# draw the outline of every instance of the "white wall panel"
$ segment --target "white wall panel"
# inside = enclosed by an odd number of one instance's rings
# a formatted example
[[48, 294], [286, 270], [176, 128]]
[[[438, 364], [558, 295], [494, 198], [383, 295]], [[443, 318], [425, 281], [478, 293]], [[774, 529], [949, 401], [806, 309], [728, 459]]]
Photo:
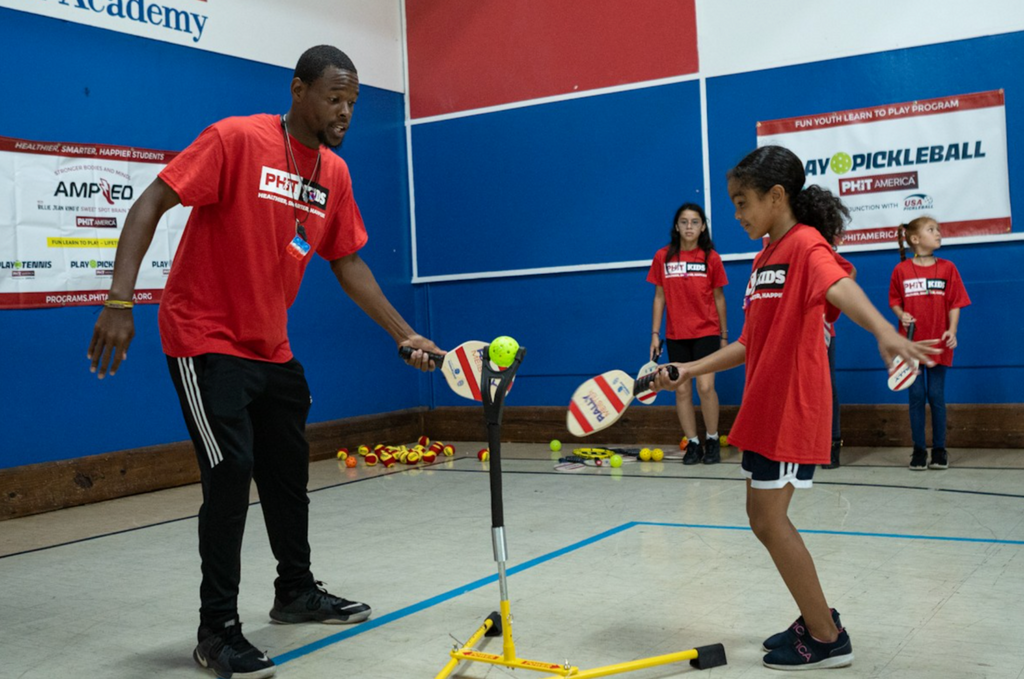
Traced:
[[696, 0], [701, 75], [708, 77], [763, 69], [1024, 30], [1024, 1], [1014, 0]]
[[289, 68], [293, 68], [298, 57], [306, 48], [319, 44], [332, 44], [343, 50], [354, 60], [362, 83], [397, 92], [404, 92], [401, 15], [401, 0], [290, 0], [283, 2], [264, 0], [85, 0], [0, 0], [0, 6], [199, 49]]

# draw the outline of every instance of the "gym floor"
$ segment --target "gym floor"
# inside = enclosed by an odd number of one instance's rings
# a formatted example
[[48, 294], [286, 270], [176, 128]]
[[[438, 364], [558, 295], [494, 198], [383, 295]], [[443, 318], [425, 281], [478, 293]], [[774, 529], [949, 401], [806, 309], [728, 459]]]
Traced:
[[[678, 459], [559, 473], [547, 445], [506, 443], [502, 450], [510, 597], [517, 657], [592, 668], [721, 642], [729, 664], [701, 672], [685, 662], [617, 675], [646, 679], [677, 677], [780, 677], [761, 665], [760, 641], [790, 624], [798, 613], [772, 562], [748, 528], [737, 450], [725, 448], [721, 465], [682, 466]], [[949, 471], [908, 471], [909, 449], [846, 448], [838, 470], [817, 470], [813, 489], [796, 492], [789, 512], [816, 561], [826, 595], [850, 631], [856, 659], [850, 669], [810, 671], [851, 678], [1023, 678], [1020, 634], [1024, 621], [1024, 451], [952, 449]], [[275, 572], [258, 505], [249, 513], [239, 609], [247, 638], [279, 663], [277, 677], [375, 679], [433, 678], [449, 659], [448, 652], [471, 635], [500, 601], [492, 546], [488, 465], [475, 459], [482, 442], [455, 442], [457, 453], [428, 467], [345, 467], [330, 459], [311, 467], [311, 534], [314, 573], [333, 593], [372, 604], [375, 616], [358, 626], [274, 625], [268, 621]], [[0, 523], [0, 676], [27, 679], [62, 677], [208, 677], [191, 659], [198, 616], [199, 563], [195, 541], [200, 487], [189, 486]], [[477, 664], [461, 664], [452, 677], [539, 677], [551, 675]], [[487, 638], [476, 648], [500, 655], [501, 638]]]

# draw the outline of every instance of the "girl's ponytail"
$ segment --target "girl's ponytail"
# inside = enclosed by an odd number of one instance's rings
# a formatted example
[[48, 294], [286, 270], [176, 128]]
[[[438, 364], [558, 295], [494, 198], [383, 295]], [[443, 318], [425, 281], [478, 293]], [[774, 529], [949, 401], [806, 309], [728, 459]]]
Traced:
[[901, 263], [906, 260], [906, 255], [905, 244], [907, 224], [900, 224], [897, 228], [897, 238]]
[[814, 184], [807, 186], [791, 197], [791, 205], [794, 215], [799, 222], [815, 227], [822, 235], [829, 244], [834, 245], [839, 243], [850, 215], [848, 209], [839, 198], [826, 189]]

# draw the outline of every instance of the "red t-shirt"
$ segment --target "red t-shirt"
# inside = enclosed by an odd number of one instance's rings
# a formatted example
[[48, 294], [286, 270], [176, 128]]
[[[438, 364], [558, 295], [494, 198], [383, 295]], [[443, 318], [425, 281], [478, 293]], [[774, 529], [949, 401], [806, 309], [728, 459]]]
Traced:
[[[168, 356], [181, 357], [218, 353], [277, 363], [292, 359], [287, 333], [287, 311], [294, 300], [310, 256], [292, 245], [296, 232], [296, 213], [303, 226], [310, 249], [330, 261], [359, 251], [368, 238], [353, 192], [347, 164], [329, 149], [320, 148], [320, 169], [304, 200], [292, 202], [299, 195], [300, 183], [286, 149], [279, 115], [261, 114], [225, 119], [206, 128], [194, 142], [171, 161], [159, 176], [176, 192], [184, 205], [193, 207], [175, 256], [160, 306], [159, 323], [163, 349]], [[313, 173], [318, 152], [290, 139], [299, 174], [308, 181]]]
[[721, 335], [720, 322], [712, 291], [729, 284], [720, 256], [713, 250], [708, 253], [699, 248], [688, 251], [681, 251], [669, 263], [664, 262], [668, 251], [667, 245], [655, 254], [647, 278], [648, 282], [662, 286], [665, 294], [667, 315], [666, 326], [666, 337], [674, 340], [689, 339]]
[[830, 460], [832, 398], [827, 356], [822, 326], [827, 290], [847, 274], [838, 262], [832, 248], [814, 227], [797, 224], [780, 239], [768, 245], [755, 259], [745, 295], [745, 324], [739, 340], [746, 348], [746, 381], [741, 407], [729, 435], [730, 443], [741, 449], [758, 453], [772, 460], [805, 464], [823, 464]]
[[[949, 327], [949, 310], [965, 307], [971, 303], [958, 271], [951, 261], [936, 258], [934, 265], [922, 266], [909, 259], [897, 265], [892, 273], [889, 297], [890, 307], [899, 305], [916, 319], [914, 340], [939, 339]], [[933, 357], [937, 364], [952, 366], [953, 350], [940, 343], [937, 347], [943, 349], [942, 353]], [[901, 324], [901, 334], [905, 332]]]

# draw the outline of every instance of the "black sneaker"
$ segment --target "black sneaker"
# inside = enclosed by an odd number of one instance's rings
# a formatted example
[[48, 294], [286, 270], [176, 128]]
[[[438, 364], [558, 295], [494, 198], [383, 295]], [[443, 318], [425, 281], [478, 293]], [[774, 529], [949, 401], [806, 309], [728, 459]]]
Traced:
[[943, 470], [948, 468], [948, 454], [946, 448], [933, 448], [931, 456], [931, 461], [928, 467], [930, 469]]
[[[781, 647], [794, 644], [800, 636], [806, 634], [806, 628], [803, 617], [801, 615], [791, 626], [782, 632], [776, 633], [765, 640], [762, 644], [762, 650], [768, 652]], [[837, 628], [842, 628], [839, 613], [834, 609], [830, 609], [833, 621]]]
[[273, 622], [288, 624], [314, 621], [330, 624], [350, 624], [364, 621], [371, 616], [371, 607], [363, 603], [355, 602], [332, 595], [325, 590], [322, 582], [318, 581], [313, 588], [296, 596], [290, 603], [284, 605], [279, 598], [275, 597], [274, 605], [269, 614]]
[[691, 440], [687, 444], [683, 460], [683, 465], [691, 465], [699, 463], [703, 456], [701, 445], [699, 442], [695, 442]]
[[796, 670], [819, 669], [844, 667], [852, 664], [854, 658], [851, 641], [845, 629], [840, 628], [838, 637], [833, 643], [823, 643], [816, 640], [809, 634], [800, 635], [795, 643], [774, 649], [763, 657], [763, 664], [767, 667], [780, 670]]
[[822, 469], [833, 469], [841, 467], [840, 458], [840, 454], [843, 441], [840, 438], [832, 441], [830, 463], [821, 466]]
[[707, 438], [704, 444], [703, 464], [715, 464], [721, 462], [720, 445], [719, 439], [715, 438]]
[[199, 642], [193, 652], [193, 658], [198, 665], [213, 672], [222, 679], [261, 679], [274, 676], [276, 669], [275, 663], [264, 652], [260, 652], [245, 639], [241, 631], [241, 623], [233, 620], [219, 630], [201, 626], [198, 635]]
[[927, 469], [927, 449], [921, 448], [915, 446], [912, 453], [912, 457], [909, 466], [910, 470], [918, 471]]

